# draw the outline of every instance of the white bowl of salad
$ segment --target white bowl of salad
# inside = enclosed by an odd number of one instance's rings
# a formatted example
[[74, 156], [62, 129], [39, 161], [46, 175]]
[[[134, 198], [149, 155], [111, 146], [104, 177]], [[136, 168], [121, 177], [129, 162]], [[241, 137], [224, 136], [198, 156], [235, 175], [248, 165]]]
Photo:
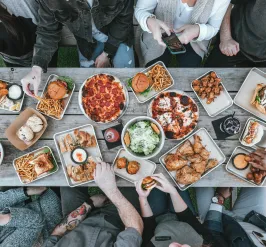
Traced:
[[156, 156], [160, 152], [164, 145], [165, 137], [163, 129], [157, 121], [149, 117], [145, 116], [140, 116], [142, 117], [137, 117], [129, 121], [124, 127], [122, 133], [122, 144], [125, 150], [133, 156], [137, 158], [148, 159]]
[[0, 166], [2, 164], [4, 156], [4, 152], [2, 144], [0, 142]]

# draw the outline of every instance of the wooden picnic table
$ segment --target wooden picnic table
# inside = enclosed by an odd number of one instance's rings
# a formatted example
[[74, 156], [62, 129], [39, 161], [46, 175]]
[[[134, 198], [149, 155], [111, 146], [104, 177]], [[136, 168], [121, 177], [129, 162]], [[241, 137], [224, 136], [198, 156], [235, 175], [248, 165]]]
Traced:
[[[65, 115], [61, 121], [57, 121], [47, 117], [48, 127], [42, 137], [30, 148], [22, 152], [13, 147], [4, 135], [5, 130], [14, 120], [18, 115], [11, 112], [0, 110], [0, 139], [4, 147], [5, 155], [3, 163], [0, 167], [0, 186], [22, 186], [13, 167], [13, 161], [15, 158], [46, 145], [52, 148], [60, 167], [58, 172], [52, 175], [32, 183], [31, 186], [68, 186], [54, 143], [53, 136], [55, 133], [90, 123], [90, 122], [82, 113], [78, 104], [78, 92], [82, 83], [91, 75], [99, 73], [109, 73], [116, 76], [125, 82], [127, 78], [142, 70], [141, 68], [129, 69], [94, 69], [72, 68], [56, 68], [54, 69], [49, 69], [47, 73], [43, 74], [42, 79], [41, 91], [49, 75], [54, 74], [69, 76], [73, 78], [76, 84], [76, 88]], [[227, 162], [235, 147], [239, 145], [239, 134], [224, 140], [217, 140], [211, 121], [235, 112], [235, 116], [239, 119], [243, 128], [246, 121], [252, 114], [234, 105], [214, 118], [209, 117], [190, 87], [191, 81], [209, 71], [209, 68], [170, 68], [169, 70], [175, 80], [175, 84], [172, 89], [183, 90], [197, 102], [200, 110], [200, 116], [197, 128], [203, 127], [207, 129], [227, 158]], [[227, 186], [236, 187], [247, 187], [252, 185], [228, 173], [225, 168], [225, 164], [223, 164], [195, 184], [194, 187], [218, 187]], [[222, 68], [218, 69], [214, 69], [221, 78], [233, 99], [250, 70], [249, 68]], [[103, 157], [106, 162], [112, 163], [120, 147], [108, 150], [101, 131], [107, 127], [114, 125], [114, 123], [103, 125], [92, 123], [95, 128], [100, 147]], [[130, 103], [126, 113], [122, 119], [123, 124], [137, 116], [146, 116], [148, 103], [143, 104], [139, 104], [136, 99], [131, 90], [129, 90]], [[23, 68], [0, 68], [0, 79], [18, 83], [29, 71], [29, 69]], [[170, 179], [168, 175], [159, 163], [159, 157], [178, 143], [178, 141], [170, 140], [166, 140], [165, 145], [163, 149], [158, 156], [152, 159], [157, 165], [156, 172], [162, 172]], [[36, 108], [36, 100], [26, 96], [22, 107], [22, 111], [27, 107]], [[134, 185], [127, 181], [117, 177], [117, 185], [125, 187]], [[95, 183], [89, 183], [84, 186], [95, 186]], [[266, 68], [261, 69], [266, 72]]]

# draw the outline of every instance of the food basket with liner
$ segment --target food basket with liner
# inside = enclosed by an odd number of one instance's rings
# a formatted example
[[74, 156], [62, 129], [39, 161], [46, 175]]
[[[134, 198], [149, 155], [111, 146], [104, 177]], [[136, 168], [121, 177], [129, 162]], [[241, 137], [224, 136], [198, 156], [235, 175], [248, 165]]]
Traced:
[[[56, 118], [52, 116], [46, 114], [42, 112], [38, 109], [38, 106], [40, 102], [39, 100], [36, 106], [36, 110], [42, 113], [42, 114], [47, 116], [55, 120], [61, 120], [63, 117], [65, 113], [66, 109], [67, 109], [70, 102], [75, 89], [75, 82], [72, 90], [69, 96], [65, 99], [63, 99], [64, 104], [65, 106], [63, 111], [60, 117], [61, 118]], [[58, 79], [59, 75], [51, 74], [48, 78], [43, 91], [42, 90], [41, 98], [45, 97], [44, 96], [44, 92], [45, 93], [50, 82], [54, 81]]]
[[[144, 116], [140, 116], [135, 118], [134, 118], [127, 122], [127, 123], [124, 127], [122, 132], [121, 137], [122, 144], [125, 150], [132, 156], [138, 159], [150, 159], [154, 157], [159, 154], [159, 153], [163, 147], [165, 142], [165, 137], [164, 132], [161, 126], [157, 121], [152, 118]], [[151, 154], [145, 156], [144, 154], [138, 154], [134, 152], [128, 147], [126, 145], [124, 141], [124, 137], [127, 130], [130, 126], [139, 121], [149, 121], [152, 123], [156, 124], [160, 131], [159, 139], [160, 137], [160, 142], [155, 149]]]

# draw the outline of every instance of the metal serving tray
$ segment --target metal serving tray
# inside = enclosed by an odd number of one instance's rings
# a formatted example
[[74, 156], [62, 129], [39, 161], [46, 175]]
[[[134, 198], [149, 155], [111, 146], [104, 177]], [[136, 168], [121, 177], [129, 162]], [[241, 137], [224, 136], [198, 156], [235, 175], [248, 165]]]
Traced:
[[[201, 99], [195, 91], [192, 85], [193, 81], [191, 84], [191, 87], [200, 102], [210, 117], [214, 117], [221, 113], [233, 105], [233, 101], [231, 97], [223, 84], [221, 80], [221, 85], [222, 85], [224, 90], [221, 93], [211, 104], [207, 104], [206, 101], [206, 99]], [[213, 72], [218, 76], [216, 77], [220, 78], [215, 71], [210, 71], [197, 78], [196, 80], [200, 80], [201, 79], [212, 72]]]
[[[18, 111], [14, 111], [16, 110], [13, 111], [5, 108], [0, 107], [0, 110], [3, 110], [11, 112], [17, 113], [21, 111], [24, 100], [25, 94], [24, 92], [23, 95], [21, 99], [14, 101], [16, 102], [20, 102], [20, 107]], [[0, 79], [0, 81], [4, 82], [8, 84], [12, 84], [19, 85], [18, 83], [13, 83], [9, 81], [2, 79]]]
[[169, 175], [180, 190], [184, 191], [196, 183], [196, 182], [189, 185], [183, 185], [176, 182], [175, 176], [176, 172], [175, 171], [171, 172], [168, 171], [165, 166], [164, 158], [165, 158], [167, 154], [175, 152], [186, 140], [190, 140], [193, 144], [194, 142], [193, 137], [194, 135], [198, 135], [202, 138], [202, 142], [203, 144], [210, 153], [210, 159], [215, 157], [218, 161], [218, 165], [213, 168], [209, 170], [202, 175], [200, 179], [201, 179], [211, 172], [223, 163], [226, 159], [226, 157], [205, 128], [201, 128], [192, 134], [184, 140], [159, 158], [160, 163]]
[[[183, 91], [177, 90], [166, 90], [168, 91], [164, 91], [164, 93], [169, 92], [174, 92], [178, 94], [184, 95], [190, 98], [194, 103], [197, 106], [198, 110], [198, 119], [199, 121], [200, 113], [198, 105], [193, 98], [188, 95]], [[152, 119], [152, 105], [154, 101], [157, 98], [155, 98], [149, 103], [147, 111], [147, 116], [151, 117]], [[165, 138], [170, 140], [174, 140], [176, 141], [181, 140], [185, 138], [195, 131], [197, 127], [197, 124], [189, 133], [181, 138], [175, 139], [170, 139], [166, 137]], [[155, 120], [157, 121], [156, 118]], [[198, 125], [198, 122], [197, 123]]]
[[232, 162], [232, 158], [237, 154], [239, 153], [250, 154], [248, 153], [252, 152], [247, 149], [240, 146], [239, 146], [235, 148], [229, 160], [226, 165], [226, 170], [230, 173], [247, 182], [253, 185], [258, 186], [262, 186], [264, 183], [266, 179], [266, 177], [263, 179], [261, 184], [256, 184], [256, 183], [252, 181], [247, 179], [246, 176], [249, 172], [251, 172], [250, 168], [250, 164], [247, 169], [243, 170], [239, 170], [234, 167]]
[[[71, 93], [70, 94], [67, 98], [63, 99], [65, 102], [65, 107], [62, 113], [60, 118], [58, 119], [52, 116], [46, 114], [39, 110], [38, 107], [40, 102], [39, 100], [36, 106], [36, 110], [42, 113], [42, 114], [47, 116], [55, 120], [60, 120], [62, 119], [69, 104], [72, 96], [74, 92], [75, 88], [75, 84], [74, 82], [74, 86]], [[48, 78], [43, 91], [41, 95], [41, 99], [42, 98], [47, 90], [47, 88], [50, 83], [51, 82], [57, 80], [59, 76], [54, 74], [51, 74]]]
[[109, 75], [114, 77], [117, 82], [118, 82], [122, 85], [126, 100], [125, 103], [124, 107], [119, 117], [118, 118], [108, 122], [97, 122], [91, 119], [86, 113], [83, 108], [82, 101], [82, 91], [84, 86], [89, 79], [97, 75], [98, 74], [95, 74], [87, 78], [82, 84], [79, 91], [78, 99], [78, 103], [81, 110], [84, 115], [85, 116], [91, 121], [97, 124], [106, 124], [111, 123], [117, 121], [122, 118], [122, 117], [125, 113], [128, 107], [129, 103], [129, 96], [127, 88], [121, 80], [117, 77], [113, 75], [105, 73], [101, 73], [104, 74]]
[[[57, 163], [53, 153], [50, 147], [46, 146], [43, 147], [38, 149], [23, 155], [13, 160], [13, 166], [19, 179], [22, 184], [27, 185], [32, 183], [38, 180], [42, 179], [55, 173], [58, 171], [59, 167]], [[19, 175], [16, 170], [15, 162], [16, 160], [29, 154], [35, 154], [35, 155], [39, 152], [45, 148], [48, 148], [49, 149], [52, 156], [54, 160], [56, 168], [53, 172], [47, 171], [49, 172], [44, 173], [31, 182], [25, 183], [22, 181]]]
[[252, 114], [256, 116], [264, 121], [266, 121], [266, 114], [264, 114], [257, 110], [257, 108], [250, 103], [252, 99], [254, 92], [255, 89], [258, 83], [265, 83], [266, 85], [266, 73], [256, 68], [252, 68], [248, 74], [242, 85], [239, 90], [234, 99], [234, 103], [241, 108]]
[[[242, 140], [244, 135], [245, 129], [246, 131], [247, 126], [250, 121], [255, 121], [259, 123], [263, 128], [265, 133], [266, 129], [266, 125], [265, 122], [263, 122], [255, 118], [251, 117], [246, 121], [246, 122], [242, 132], [239, 139], [240, 143], [244, 146], [247, 147], [249, 146], [244, 145]], [[255, 149], [260, 148], [264, 148], [262, 147], [266, 148], [266, 138], [265, 136], [263, 136], [261, 141], [258, 143], [252, 146], [249, 147]], [[265, 145], [261, 145], [264, 144], [265, 144]], [[263, 140], [264, 138], [264, 142]]]
[[[114, 170], [116, 175], [130, 182], [135, 184], [138, 181], [144, 178], [145, 177], [150, 176], [155, 172], [156, 168], [156, 164], [153, 162], [149, 160], [145, 160], [136, 158], [131, 155], [123, 148], [121, 148], [118, 152], [114, 160], [113, 164]], [[127, 173], [126, 169], [118, 169], [116, 166], [116, 160], [121, 157], [124, 157], [128, 159], [130, 161], [136, 161], [140, 163], [140, 170], [136, 173], [138, 174], [131, 175]]]
[[133, 93], [134, 94], [136, 98], [139, 103], [144, 103], [148, 101], [162, 92], [166, 91], [168, 89], [174, 85], [174, 80], [172, 76], [167, 68], [163, 62], [159, 61], [158, 61], [144, 70], [140, 72], [145, 74], [153, 68], [151, 67], [153, 67], [158, 64], [164, 67], [164, 68], [168, 73], [172, 81], [171, 85], [168, 87], [158, 92], [152, 89], [149, 93], [147, 97], [144, 96], [138, 93], [135, 93], [135, 92], [131, 86], [130, 88], [132, 89]]
[[72, 129], [67, 130], [54, 134], [54, 140], [56, 147], [63, 169], [66, 179], [70, 187], [73, 187], [93, 182], [95, 180], [92, 180], [84, 182], [76, 182], [74, 181], [70, 178], [69, 177], [67, 173], [67, 165], [71, 164], [75, 165], [71, 159], [70, 154], [72, 152], [69, 152], [61, 153], [61, 151], [58, 143], [61, 137], [67, 135], [65, 134], [73, 133], [75, 129], [80, 130], [82, 130], [87, 132], [90, 134], [95, 136], [97, 145], [96, 144], [96, 147], [85, 148], [88, 152], [89, 156], [93, 156], [94, 158], [98, 158], [102, 159], [102, 156], [98, 143], [94, 128], [91, 124], [87, 124], [87, 125], [80, 126]]

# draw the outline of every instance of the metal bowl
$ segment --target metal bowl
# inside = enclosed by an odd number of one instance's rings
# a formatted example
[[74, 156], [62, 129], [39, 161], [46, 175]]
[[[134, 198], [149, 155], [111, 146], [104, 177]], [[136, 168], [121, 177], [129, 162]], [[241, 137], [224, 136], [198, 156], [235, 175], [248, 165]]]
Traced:
[[82, 102], [82, 92], [83, 88], [88, 80], [93, 77], [97, 75], [98, 74], [95, 74], [86, 79], [83, 83], [79, 91], [78, 100], [79, 106], [83, 114], [90, 120], [95, 123], [100, 124], [105, 124], [109, 123], [114, 122], [122, 118], [122, 117], [125, 113], [129, 104], [129, 96], [128, 91], [126, 87], [121, 81], [119, 78], [113, 75], [105, 73], [100, 73], [107, 75], [112, 76], [114, 77], [116, 82], [118, 82], [122, 85], [125, 96], [125, 101], [124, 108], [122, 109], [120, 114], [119, 117], [113, 120], [105, 122], [97, 122], [90, 118], [86, 113], [83, 107]]
[[2, 145], [0, 142], [0, 154], [1, 152], [0, 157], [0, 166], [2, 164], [4, 156], [4, 150]]
[[[147, 116], [151, 117], [152, 119], [152, 105], [155, 99], [157, 99], [160, 95], [161, 93], [174, 92], [179, 94], [184, 95], [188, 97], [194, 102], [198, 109], [198, 121], [200, 116], [199, 107], [198, 105], [193, 98], [188, 95], [183, 91], [177, 90], [168, 90], [163, 92], [162, 92], [158, 95], [149, 103], [147, 111]], [[182, 140], [188, 136], [195, 130], [196, 130], [197, 126], [197, 123], [195, 127], [195, 128], [190, 131], [189, 133], [184, 136], [179, 138], [171, 139], [166, 137], [166, 139], [174, 140], [178, 141]]]
[[[142, 116], [131, 119], [126, 125], [125, 125], [122, 131], [121, 138], [122, 144], [125, 150], [134, 157], [136, 158], [145, 159], [150, 159], [156, 156], [162, 149], [164, 145], [165, 141], [165, 137], [164, 132], [161, 126], [157, 121], [152, 118], [145, 116]], [[124, 137], [127, 130], [130, 126], [139, 121], [149, 121], [155, 124], [159, 128], [160, 132], [160, 137], [159, 135], [160, 141], [159, 143], [152, 153], [148, 155], [140, 154], [133, 152], [130, 148], [125, 145], [124, 141]]]

